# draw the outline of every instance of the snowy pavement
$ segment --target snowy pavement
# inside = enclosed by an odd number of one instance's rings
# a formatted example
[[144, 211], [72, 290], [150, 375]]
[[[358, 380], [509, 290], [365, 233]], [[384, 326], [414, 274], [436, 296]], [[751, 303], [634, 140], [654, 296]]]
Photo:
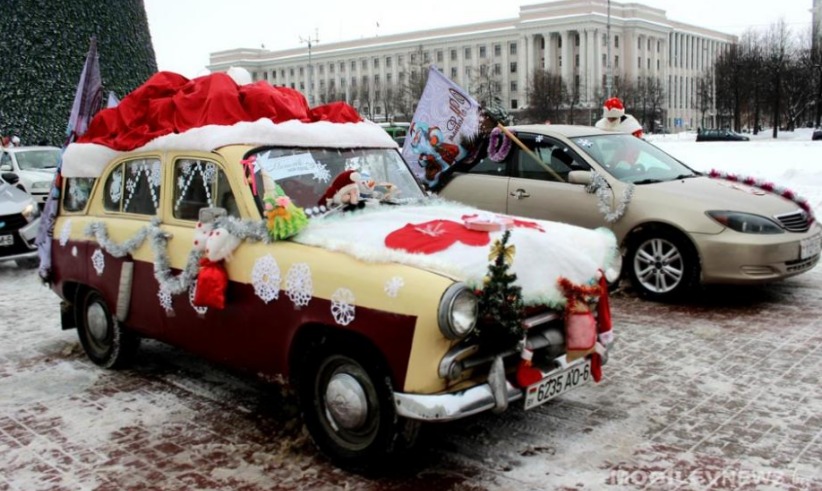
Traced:
[[712, 288], [683, 305], [663, 305], [640, 300], [630, 291], [618, 292], [611, 301], [618, 333], [616, 349], [599, 386], [587, 386], [528, 413], [518, 406], [502, 416], [488, 414], [450, 424], [428, 427], [415, 454], [398, 469], [379, 477], [353, 475], [336, 468], [316, 452], [296, 415], [293, 400], [267, 384], [231, 373], [156, 342], [144, 343], [137, 366], [125, 371], [103, 371], [86, 360], [73, 331], [60, 331], [57, 297], [39, 283], [35, 273], [0, 263], [0, 490], [141, 489], [256, 490], [269, 489], [456, 489], [822, 489], [822, 393], [819, 389], [822, 360], [822, 289], [822, 268], [778, 284], [752, 288]]

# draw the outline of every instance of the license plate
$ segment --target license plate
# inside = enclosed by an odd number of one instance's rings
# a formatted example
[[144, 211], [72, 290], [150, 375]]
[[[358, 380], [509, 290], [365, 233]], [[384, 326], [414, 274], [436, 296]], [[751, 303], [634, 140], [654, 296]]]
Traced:
[[0, 235], [0, 246], [12, 246], [14, 242], [13, 237], [13, 235]]
[[584, 363], [577, 363], [564, 369], [557, 371], [551, 373], [540, 381], [526, 388], [525, 409], [528, 410], [543, 404], [550, 400], [587, 383], [593, 379], [590, 367], [591, 363], [590, 359], [586, 359]]
[[806, 259], [818, 254], [822, 251], [822, 233], [813, 237], [808, 238], [800, 240], [800, 259]]

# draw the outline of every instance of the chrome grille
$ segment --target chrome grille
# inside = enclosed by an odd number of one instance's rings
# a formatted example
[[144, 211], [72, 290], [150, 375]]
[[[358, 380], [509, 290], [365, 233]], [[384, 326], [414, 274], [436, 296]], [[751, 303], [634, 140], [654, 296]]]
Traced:
[[811, 223], [808, 214], [803, 210], [796, 210], [798, 211], [775, 216], [775, 217], [786, 230], [793, 232], [806, 232], [810, 227]]
[[15, 231], [25, 226], [28, 222], [25, 217], [21, 214], [15, 214], [11, 215], [0, 216], [0, 224], [3, 224], [0, 227], [0, 233], [6, 232]]

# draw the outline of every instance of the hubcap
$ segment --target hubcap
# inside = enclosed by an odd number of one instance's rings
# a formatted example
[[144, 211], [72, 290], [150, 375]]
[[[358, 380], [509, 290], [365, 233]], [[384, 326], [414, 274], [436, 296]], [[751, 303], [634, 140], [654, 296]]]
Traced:
[[685, 265], [683, 256], [675, 245], [669, 241], [659, 238], [653, 238], [643, 243], [638, 249], [634, 258], [634, 271], [641, 285], [649, 291], [657, 293], [667, 293], [675, 289], [683, 279]]
[[106, 338], [108, 327], [108, 319], [105, 311], [99, 303], [94, 303], [88, 307], [87, 313], [88, 331], [95, 340], [102, 341]]
[[345, 429], [352, 430], [360, 427], [366, 422], [368, 414], [368, 406], [366, 393], [363, 387], [357, 379], [348, 373], [337, 373], [332, 376], [327, 386], [325, 394], [325, 401], [328, 415], [333, 423]]

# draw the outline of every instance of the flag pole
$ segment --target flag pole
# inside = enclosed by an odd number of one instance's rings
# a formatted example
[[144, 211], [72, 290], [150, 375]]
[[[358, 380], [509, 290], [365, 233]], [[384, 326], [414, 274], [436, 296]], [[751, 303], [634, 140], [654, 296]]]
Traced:
[[525, 152], [560, 182], [566, 182], [556, 171], [546, 164], [513, 133], [501, 123], [497, 123], [497, 127], [522, 150]]

